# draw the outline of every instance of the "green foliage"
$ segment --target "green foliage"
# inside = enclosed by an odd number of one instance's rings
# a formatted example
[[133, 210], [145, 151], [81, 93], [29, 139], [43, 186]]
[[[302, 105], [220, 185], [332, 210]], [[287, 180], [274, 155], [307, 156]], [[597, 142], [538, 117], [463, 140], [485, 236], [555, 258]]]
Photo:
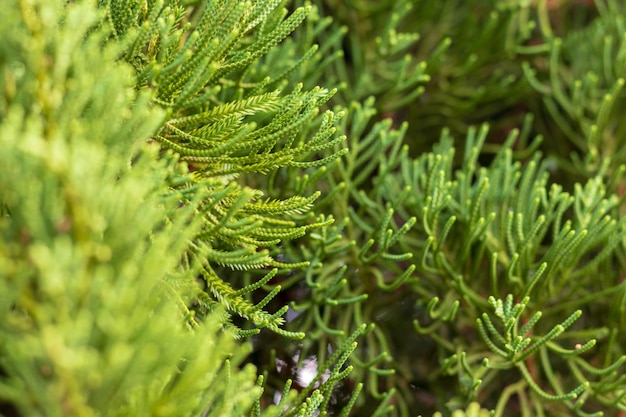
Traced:
[[550, 115], [550, 123], [542, 126], [550, 137], [559, 138], [552, 146], [565, 155], [571, 152], [571, 161], [562, 161], [563, 166], [576, 175], [583, 172], [587, 175], [604, 174], [608, 168], [611, 176], [618, 167], [618, 161], [623, 160], [624, 147], [621, 138], [625, 135], [619, 122], [619, 115], [613, 111], [616, 104], [623, 102], [624, 69], [626, 48], [624, 41], [624, 5], [614, 1], [598, 1], [597, 6], [597, 18], [589, 24], [564, 33], [559, 27], [554, 27], [546, 15], [542, 20], [541, 29], [544, 44], [539, 47], [546, 52], [536, 58], [535, 67], [547, 68], [547, 71], [538, 71], [532, 68], [529, 63], [524, 63], [523, 68], [529, 82], [542, 95], [541, 108], [537, 113]]
[[[306, 270], [281, 284], [288, 293], [306, 295], [307, 301], [296, 300], [291, 305], [298, 315], [291, 328], [303, 330], [317, 342], [297, 349], [301, 356], [325, 357], [326, 345], [340, 339], [361, 322], [375, 323], [354, 355], [354, 381], [364, 381], [365, 403], [357, 402], [357, 413], [367, 414], [375, 397], [384, 404], [393, 396], [398, 415], [410, 415], [410, 410], [423, 410], [411, 385], [430, 391], [436, 408], [454, 410], [477, 398], [501, 415], [509, 415], [515, 394], [525, 415], [546, 415], [621, 407], [622, 382], [609, 374], [621, 366], [623, 353], [615, 339], [622, 325], [621, 302], [624, 289], [620, 277], [624, 230], [620, 197], [614, 194], [620, 181], [619, 157], [608, 160], [600, 171], [577, 170], [585, 181], [560, 185], [553, 181], [570, 168], [560, 155], [542, 156], [538, 149], [554, 149], [539, 137], [533, 139], [533, 118], [516, 115], [518, 103], [540, 103], [524, 60], [537, 56], [537, 74], [545, 67], [539, 63], [546, 46], [531, 46], [548, 10], [545, 5], [499, 5], [490, 13], [481, 8], [473, 17], [479, 21], [489, 16], [483, 42], [503, 41], [491, 56], [476, 39], [470, 43], [477, 52], [471, 64], [461, 65], [468, 54], [454, 56], [454, 48], [439, 50], [428, 60], [434, 86], [428, 84], [410, 121], [419, 124], [432, 120], [418, 112], [437, 111], [436, 100], [446, 101], [445, 122], [434, 123], [444, 129], [433, 152], [424, 154], [424, 135], [404, 124], [393, 130], [390, 120], [377, 122], [375, 106], [403, 99], [386, 87], [377, 99], [347, 105], [349, 116], [341, 121], [341, 130], [347, 134], [350, 153], [327, 170], [311, 171], [302, 179], [292, 170], [271, 176], [268, 189], [299, 193], [308, 188], [327, 190], [329, 196], [317, 202], [315, 209], [331, 213], [338, 221], [310, 235], [308, 243], [285, 247], [286, 258], [299, 259], [301, 253], [312, 262]], [[509, 293], [519, 300], [530, 298], [519, 320], [525, 322], [541, 311], [544, 315], [533, 337], [515, 332], [497, 340], [523, 353], [533, 372], [526, 372], [525, 361], [503, 364], [509, 353], [480, 332], [476, 321], [492, 310], [489, 299], [505, 299]], [[369, 56], [371, 63], [336, 61], [336, 74], [350, 74], [345, 92], [360, 97], [359, 82], [391, 62], [372, 46], [368, 53], [352, 47], [345, 53]], [[470, 129], [463, 142], [450, 132], [463, 130], [465, 108], [492, 121], [500, 129], [518, 119], [522, 127], [489, 140], [487, 125]], [[464, 88], [438, 83], [444, 76], [435, 73], [462, 69], [465, 74], [490, 73], [478, 86], [465, 86], [470, 96], [454, 101]], [[363, 12], [364, 28], [381, 28], [376, 18], [399, 19], [363, 4], [354, 14], [345, 12], [348, 20]], [[453, 20], [454, 1], [436, 10]], [[583, 313], [574, 324], [566, 320], [571, 312]], [[451, 28], [451, 33], [466, 31], [469, 25]], [[465, 142], [465, 152], [455, 152], [456, 144]], [[369, 45], [365, 38], [347, 45]], [[372, 89], [384, 84], [383, 78], [372, 84]], [[603, 369], [592, 368], [590, 363], [603, 363]], [[412, 318], [416, 335], [410, 337]], [[359, 37], [359, 29], [346, 36]], [[341, 20], [343, 13], [329, 13]], [[488, 70], [496, 64], [500, 73]], [[550, 64], [568, 70], [556, 61]], [[457, 388], [450, 393], [451, 381]]]
[[[178, 267], [178, 261], [198, 226], [193, 205], [178, 209], [178, 197], [168, 192], [167, 181], [189, 181], [189, 175], [172, 169], [176, 160], [170, 155], [158, 162], [153, 151], [139, 144], [156, 129], [163, 112], [150, 108], [146, 95], [132, 93], [133, 76], [126, 66], [115, 64], [118, 48], [102, 46], [103, 32], [94, 29], [99, 19], [96, 9], [80, 3], [62, 11], [56, 6], [40, 2], [38, 13], [12, 6], [9, 20], [2, 19], [2, 34], [7, 41], [2, 58], [4, 74], [13, 87], [5, 85], [2, 116], [0, 164], [5, 168], [0, 175], [2, 209], [0, 258], [1, 294], [0, 400], [3, 414], [36, 416], [155, 415], [163, 416], [239, 414], [251, 406], [256, 394], [252, 366], [232, 373], [230, 367], [239, 365], [248, 351], [220, 331], [221, 323], [216, 314], [208, 318], [203, 326], [192, 331], [185, 326], [179, 302], [195, 294], [193, 278]], [[10, 21], [20, 23], [17, 31], [7, 26]], [[32, 35], [27, 42], [23, 35], [28, 31]]]
[[[452, 413], [452, 417], [488, 417], [492, 415], [489, 411], [481, 408], [479, 404], [474, 402], [469, 404], [466, 410], [456, 410]], [[436, 412], [432, 417], [440, 417], [443, 415], [439, 412]]]
[[624, 8], [619, 2], [481, 1], [370, 1], [190, 0], [45, 2], [40, 0], [11, 0], [0, 14], [0, 234], [0, 412], [4, 415], [100, 415], [407, 416], [411, 415], [498, 416], [619, 415], [626, 410], [624, 315], [624, 125], [617, 110], [624, 102]]
[[[7, 40], [2, 50], [3, 87], [0, 164], [5, 168], [0, 175], [2, 211], [0, 265], [2, 300], [0, 403], [3, 412], [21, 415], [240, 415], [248, 413], [260, 394], [253, 366], [239, 367], [250, 350], [221, 329], [232, 326], [223, 310], [232, 306], [222, 298], [201, 318], [188, 308], [207, 294], [196, 282], [197, 275], [207, 276], [211, 262], [227, 259], [201, 240], [208, 228], [204, 214], [214, 211], [220, 215], [213, 229], [226, 228], [234, 221], [249, 225], [247, 216], [237, 213], [240, 219], [232, 219], [237, 211], [257, 217], [252, 222], [257, 229], [279, 214], [304, 211], [312, 199], [294, 197], [283, 202], [259, 201], [259, 192], [229, 184], [224, 173], [205, 178], [188, 168], [179, 155], [159, 150], [150, 138], [158, 137], [168, 119], [167, 109], [159, 109], [154, 92], [142, 91], [129, 67], [118, 62], [121, 45], [111, 39], [98, 10], [83, 1], [69, 6], [15, 3], [2, 18], [2, 35]], [[349, 345], [327, 366], [334, 366], [333, 376], [313, 395], [290, 396], [287, 405], [308, 416], [325, 405], [328, 391], [350, 370], [342, 368], [353, 346]], [[270, 326], [281, 319], [247, 304], [234, 311], [250, 311]], [[307, 226], [294, 233], [287, 222], [274, 221], [288, 235], [302, 235]], [[120, 37], [126, 21], [117, 16], [115, 33]], [[222, 199], [238, 194], [239, 198], [220, 205]], [[264, 245], [275, 240], [259, 233]], [[246, 243], [256, 247], [258, 241], [249, 236]], [[271, 259], [266, 255], [258, 263], [265, 266]], [[18, 22], [17, 30], [8, 23]], [[231, 295], [240, 301], [241, 293]]]
[[[278, 290], [273, 291], [262, 303], [255, 304], [241, 297], [269, 280], [276, 272], [252, 286], [236, 290], [214, 270], [217, 265], [236, 270], [303, 267], [306, 261], [285, 264], [274, 259], [267, 248], [304, 235], [307, 231], [329, 223], [332, 219], [312, 219], [296, 222], [294, 216], [308, 213], [319, 193], [313, 192], [309, 196], [293, 195], [280, 200], [264, 197], [264, 192], [236, 181], [240, 174], [264, 174], [282, 167], [304, 168], [323, 165], [346, 153], [341, 148], [315, 161], [311, 157], [343, 141], [342, 135], [334, 138], [336, 121], [344, 114], [327, 111], [318, 119], [319, 109], [335, 92], [318, 87], [305, 91], [300, 83], [270, 90], [283, 76], [273, 79], [274, 73], [260, 73], [251, 66], [294, 30], [310, 12], [311, 6], [300, 7], [290, 14], [275, 2], [220, 2], [214, 1], [191, 9], [189, 18], [184, 18], [184, 8], [174, 2], [170, 6], [160, 1], [141, 8], [124, 9], [125, 5], [107, 1], [106, 8], [113, 33], [118, 37], [124, 36], [128, 46], [124, 57], [136, 68], [139, 88], [150, 88], [155, 102], [167, 110], [167, 117], [154, 137], [163, 147], [171, 149], [190, 165], [197, 178], [191, 183], [177, 184], [174, 188], [182, 193], [183, 201], [196, 197], [196, 186], [208, 187], [199, 209], [205, 220], [191, 245], [189, 256], [205, 265], [201, 275], [206, 281], [206, 293], [198, 298], [199, 312], [210, 311], [217, 301], [239, 316], [250, 319], [258, 327], [266, 327], [285, 336], [302, 338], [302, 332], [286, 332], [280, 329], [286, 306], [271, 314], [262, 309]], [[319, 127], [311, 135], [306, 128], [319, 119]], [[290, 71], [300, 63], [294, 62]]]

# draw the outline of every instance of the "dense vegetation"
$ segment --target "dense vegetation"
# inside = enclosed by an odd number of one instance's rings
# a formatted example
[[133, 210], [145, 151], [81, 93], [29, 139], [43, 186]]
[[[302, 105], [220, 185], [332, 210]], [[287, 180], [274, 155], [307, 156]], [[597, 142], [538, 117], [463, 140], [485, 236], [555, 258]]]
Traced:
[[11, 416], [477, 416], [619, 416], [626, 411], [625, 167], [626, 125], [621, 114], [626, 63], [625, 7], [619, 1], [477, 0], [314, 0], [208, 0], [76, 1], [8, 0], [0, 13], [0, 415]]

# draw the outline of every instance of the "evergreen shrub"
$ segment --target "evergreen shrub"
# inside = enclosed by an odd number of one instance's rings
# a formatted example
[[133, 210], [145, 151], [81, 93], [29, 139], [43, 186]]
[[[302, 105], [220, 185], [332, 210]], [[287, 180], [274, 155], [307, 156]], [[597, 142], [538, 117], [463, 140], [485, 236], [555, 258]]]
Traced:
[[0, 416], [321, 416], [620, 416], [626, 413], [626, 244], [624, 82], [626, 66], [626, 8], [620, 1], [424, 0], [142, 0], [6, 0], [0, 18]]

